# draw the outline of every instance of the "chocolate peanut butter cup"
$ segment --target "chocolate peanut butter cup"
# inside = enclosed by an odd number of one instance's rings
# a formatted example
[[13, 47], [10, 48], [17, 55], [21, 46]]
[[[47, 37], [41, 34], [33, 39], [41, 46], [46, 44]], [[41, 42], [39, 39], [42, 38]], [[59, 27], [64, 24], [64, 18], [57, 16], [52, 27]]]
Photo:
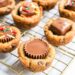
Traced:
[[65, 35], [69, 30], [70, 32], [71, 27], [71, 23], [70, 23], [65, 19], [66, 20], [59, 18], [55, 20], [54, 20], [50, 27], [50, 29], [54, 34], [61, 35]]
[[[15, 32], [14, 29], [11, 29], [10, 26], [0, 26], [0, 42], [4, 43], [7, 42], [8, 42], [14, 39], [16, 34], [16, 30]], [[13, 34], [13, 32], [14, 32], [14, 33]]]
[[0, 13], [1, 17], [3, 15], [9, 14], [14, 8], [15, 4], [15, 0], [0, 0]]
[[[0, 52], [10, 52], [11, 51], [15, 48], [16, 48], [19, 42], [20, 38], [21, 34], [20, 36], [20, 32], [16, 27], [10, 26], [0, 25]], [[13, 47], [14, 44], [14, 48]]]
[[23, 2], [21, 2], [18, 4], [17, 5], [14, 10], [13, 9], [12, 16], [13, 17], [15, 24], [16, 22], [17, 27], [25, 29], [29, 29], [37, 25], [40, 20], [41, 20], [42, 16], [42, 8], [40, 6], [39, 7], [37, 3], [33, 2], [21, 1]]
[[[33, 38], [35, 39], [32, 39], [24, 43], [20, 44], [19, 49], [18, 47], [18, 52], [20, 60], [24, 66], [26, 68], [32, 71], [37, 72], [43, 71], [49, 67], [53, 60], [55, 56], [55, 51], [54, 47], [49, 44], [48, 43], [47, 41], [37, 38]], [[47, 65], [48, 63], [48, 67]]]
[[75, 34], [75, 23], [72, 21], [68, 19], [64, 18], [54, 18], [49, 20], [44, 28], [44, 31], [47, 38], [50, 43], [56, 46], [63, 45], [64, 45], [70, 42], [73, 38]]

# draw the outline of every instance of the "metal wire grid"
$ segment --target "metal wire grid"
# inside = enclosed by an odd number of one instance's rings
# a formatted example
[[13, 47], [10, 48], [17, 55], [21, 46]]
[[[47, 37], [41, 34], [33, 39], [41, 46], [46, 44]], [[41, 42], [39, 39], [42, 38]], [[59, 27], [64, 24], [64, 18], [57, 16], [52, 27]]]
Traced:
[[[38, 73], [34, 73], [25, 69], [21, 63], [20, 63], [17, 52], [17, 49], [11, 52], [12, 53], [2, 54], [1, 52], [0, 57], [0, 74], [2, 73], [4, 75], [61, 75], [73, 59], [75, 55], [75, 49], [74, 51], [75, 47], [75, 43], [74, 45], [75, 41], [75, 38], [74, 38], [71, 43], [68, 44], [64, 46], [55, 47], [56, 51], [56, 56], [50, 68], [49, 68], [43, 72]], [[59, 14], [57, 8], [58, 10], [58, 5], [56, 5], [54, 9], [48, 11], [44, 11], [44, 18], [39, 22], [38, 26], [37, 26], [34, 28], [28, 31], [23, 31], [21, 41], [25, 41], [29, 39], [34, 37], [38, 37], [46, 40], [46, 38], [44, 34], [43, 28], [45, 24], [49, 19], [49, 18], [58, 17], [59, 17]], [[9, 24], [14, 25], [14, 23], [12, 19], [11, 15], [8, 15], [0, 18], [0, 22], [4, 24]]]

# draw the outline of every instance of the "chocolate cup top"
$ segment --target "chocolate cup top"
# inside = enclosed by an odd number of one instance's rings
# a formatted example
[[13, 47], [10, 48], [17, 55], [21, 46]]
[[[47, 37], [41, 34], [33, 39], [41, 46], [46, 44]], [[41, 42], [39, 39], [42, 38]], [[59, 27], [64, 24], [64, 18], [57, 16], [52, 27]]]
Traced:
[[56, 18], [58, 19], [54, 20], [49, 29], [55, 34], [58, 35], [65, 35], [71, 28], [71, 23], [66, 20], [60, 18]]
[[49, 48], [47, 44], [47, 43], [40, 39], [35, 39], [33, 40], [32, 40], [26, 43], [24, 49], [26, 55], [31, 58], [38, 59], [45, 58], [47, 56], [48, 52], [48, 48]]
[[71, 10], [75, 11], [75, 0], [67, 0], [65, 4], [65, 9]]

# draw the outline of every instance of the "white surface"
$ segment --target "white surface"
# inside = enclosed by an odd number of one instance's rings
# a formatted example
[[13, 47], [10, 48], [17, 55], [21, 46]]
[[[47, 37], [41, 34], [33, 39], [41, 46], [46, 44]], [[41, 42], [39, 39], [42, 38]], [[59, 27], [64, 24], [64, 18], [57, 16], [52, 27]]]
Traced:
[[0, 75], [8, 75], [2, 71], [0, 71]]
[[62, 75], [75, 75], [75, 57], [73, 61], [72, 59], [72, 61], [68, 67], [67, 68]]

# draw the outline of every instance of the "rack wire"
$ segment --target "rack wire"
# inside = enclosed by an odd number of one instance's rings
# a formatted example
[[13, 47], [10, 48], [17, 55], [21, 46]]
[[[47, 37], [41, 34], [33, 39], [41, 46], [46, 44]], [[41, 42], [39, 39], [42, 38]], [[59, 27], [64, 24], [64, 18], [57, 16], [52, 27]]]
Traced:
[[[30, 71], [25, 69], [19, 60], [17, 52], [17, 49], [16, 49], [10, 53], [5, 54], [1, 53], [0, 54], [0, 74], [2, 73], [4, 75], [61, 75], [68, 66], [73, 59], [75, 55], [75, 38], [74, 38], [71, 43], [68, 44], [64, 46], [55, 47], [56, 51], [56, 56], [51, 66], [52, 67], [50, 67], [46, 70], [44, 72], [36, 73]], [[29, 39], [34, 37], [38, 37], [46, 40], [46, 38], [44, 34], [43, 28], [46, 23], [49, 19], [50, 18], [57, 17], [55, 18], [59, 17], [58, 6], [59, 1], [56, 6], [51, 10], [47, 11], [44, 11], [44, 16], [41, 20], [38, 25], [30, 30], [26, 31], [22, 31], [22, 34], [21, 41], [25, 41]], [[0, 23], [2, 23], [7, 25], [11, 24], [9, 25], [15, 25], [11, 16], [11, 14], [6, 16], [0, 17]]]

